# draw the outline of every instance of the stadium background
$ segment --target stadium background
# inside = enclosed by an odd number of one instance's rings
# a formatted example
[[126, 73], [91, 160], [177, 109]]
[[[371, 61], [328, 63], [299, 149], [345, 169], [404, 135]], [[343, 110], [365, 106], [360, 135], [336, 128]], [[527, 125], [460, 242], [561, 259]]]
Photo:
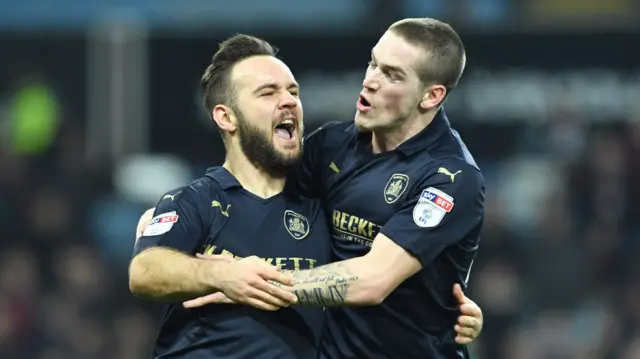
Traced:
[[147, 357], [158, 324], [157, 309], [128, 294], [126, 272], [137, 218], [162, 192], [201, 173], [208, 166], [222, 163], [224, 149], [199, 106], [197, 82], [220, 40], [238, 31], [258, 35], [274, 43], [301, 83], [308, 131], [329, 120], [350, 120], [370, 50], [383, 30], [393, 21], [403, 17], [432, 16], [452, 23], [460, 32], [468, 50], [468, 67], [460, 86], [445, 107], [483, 169], [487, 180], [487, 213], [482, 246], [471, 276], [471, 295], [485, 310], [485, 330], [473, 349], [479, 359], [625, 359], [640, 358], [639, 214], [640, 176], [640, 69], [639, 2], [630, 0], [396, 0], [259, 1], [167, 0], [18, 1], [0, 0], [0, 359], [130, 359]]

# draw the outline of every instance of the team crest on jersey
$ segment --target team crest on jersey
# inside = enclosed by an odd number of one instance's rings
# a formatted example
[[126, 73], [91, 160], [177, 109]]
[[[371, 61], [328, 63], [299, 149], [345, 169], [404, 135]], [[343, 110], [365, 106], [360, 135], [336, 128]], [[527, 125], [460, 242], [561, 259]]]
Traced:
[[163, 234], [169, 232], [175, 223], [178, 221], [179, 217], [175, 211], [166, 213], [160, 214], [154, 217], [151, 222], [143, 232], [143, 236], [154, 236]]
[[284, 213], [284, 225], [289, 234], [295, 239], [298, 240], [304, 239], [309, 233], [310, 227], [307, 218], [297, 213], [287, 209]]
[[389, 204], [396, 202], [404, 193], [408, 186], [409, 181], [409, 177], [404, 174], [400, 174], [396, 173], [391, 176], [384, 189], [384, 195], [385, 201]]
[[432, 187], [430, 187], [422, 191], [420, 198], [414, 208], [413, 213], [413, 217], [415, 224], [422, 228], [434, 227], [438, 225], [447, 213], [451, 211], [454, 205], [453, 198], [444, 192]]

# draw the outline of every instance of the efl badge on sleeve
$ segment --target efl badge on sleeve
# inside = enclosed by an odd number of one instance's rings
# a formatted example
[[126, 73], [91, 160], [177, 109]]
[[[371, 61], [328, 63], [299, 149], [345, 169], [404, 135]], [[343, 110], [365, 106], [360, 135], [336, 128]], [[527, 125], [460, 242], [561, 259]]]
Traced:
[[173, 212], [170, 212], [161, 214], [154, 217], [149, 225], [143, 233], [143, 236], [154, 236], [163, 234], [169, 232], [173, 226], [178, 220], [179, 217], [174, 210]]
[[389, 204], [396, 202], [404, 193], [408, 186], [409, 181], [409, 177], [404, 174], [400, 174], [396, 173], [391, 176], [384, 189], [384, 195], [385, 201]]
[[304, 239], [309, 233], [310, 227], [307, 218], [297, 213], [287, 209], [284, 213], [284, 225], [286, 229], [291, 236], [297, 240]]
[[454, 205], [453, 198], [442, 191], [431, 187], [430, 187], [422, 191], [420, 198], [414, 208], [413, 213], [414, 222], [420, 227], [427, 228], [437, 226], [447, 213], [451, 211]]

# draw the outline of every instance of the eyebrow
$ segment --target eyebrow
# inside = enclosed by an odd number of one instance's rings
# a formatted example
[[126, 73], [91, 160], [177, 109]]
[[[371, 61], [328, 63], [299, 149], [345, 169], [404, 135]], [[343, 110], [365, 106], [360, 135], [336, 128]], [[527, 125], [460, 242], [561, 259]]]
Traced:
[[[406, 73], [403, 69], [399, 67], [386, 64], [379, 64], [379, 66], [389, 71], [396, 72], [402, 75], [406, 75]], [[371, 58], [375, 61], [375, 56], [372, 50], [371, 54]]]
[[[281, 86], [273, 82], [269, 82], [261, 85], [253, 91], [256, 94], [266, 89], [271, 89], [276, 90], [280, 88]], [[287, 89], [291, 90], [292, 89], [299, 89], [299, 85], [297, 83], [293, 82], [294, 83], [290, 83], [287, 87]]]

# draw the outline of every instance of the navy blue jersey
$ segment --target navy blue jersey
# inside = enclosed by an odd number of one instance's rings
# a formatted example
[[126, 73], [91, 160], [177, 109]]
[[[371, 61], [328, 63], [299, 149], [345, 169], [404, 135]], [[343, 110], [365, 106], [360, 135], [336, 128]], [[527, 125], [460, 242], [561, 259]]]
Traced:
[[[308, 269], [328, 263], [331, 255], [328, 223], [319, 202], [292, 194], [287, 191], [267, 199], [260, 198], [243, 189], [239, 182], [223, 167], [208, 169], [205, 177], [166, 194], [156, 207], [154, 219], [136, 245], [136, 253], [153, 246], [165, 246], [192, 255], [199, 253], [232, 255], [236, 257], [258, 256], [270, 263], [286, 270]], [[153, 358], [178, 358], [197, 359], [232, 358], [315, 359], [323, 320], [323, 309], [311, 307], [292, 307], [269, 312], [242, 305], [211, 305], [194, 309], [184, 309], [180, 303], [168, 305], [163, 324], [153, 352]]]
[[484, 182], [476, 163], [441, 110], [427, 128], [392, 151], [374, 155], [371, 148], [371, 133], [359, 133], [353, 123], [329, 123], [305, 139], [303, 164], [290, 180], [299, 184], [301, 190], [321, 197], [332, 224], [334, 262], [365, 255], [369, 250], [377, 233], [383, 233], [419, 260], [424, 268], [403, 283], [387, 297], [381, 305], [370, 307], [329, 307], [320, 351], [323, 358], [340, 359], [353, 358], [432, 359], [469, 357], [465, 347], [456, 345], [454, 327], [459, 312], [452, 293], [454, 283], [465, 283], [478, 247], [483, 216]]

